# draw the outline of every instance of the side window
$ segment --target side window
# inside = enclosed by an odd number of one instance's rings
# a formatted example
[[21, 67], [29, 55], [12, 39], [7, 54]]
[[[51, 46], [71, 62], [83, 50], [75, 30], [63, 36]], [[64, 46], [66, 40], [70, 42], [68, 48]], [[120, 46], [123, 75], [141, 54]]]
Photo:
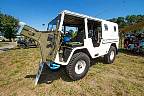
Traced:
[[108, 25], [106, 24], [104, 24], [105, 31], [108, 31]]
[[102, 35], [102, 29], [101, 22], [92, 20], [88, 20], [88, 38], [91, 38], [92, 39], [93, 47], [97, 47], [100, 46]]
[[114, 32], [116, 32], [116, 26], [114, 26]]
[[78, 31], [78, 27], [65, 26], [65, 35], [69, 36], [73, 38], [77, 36]]

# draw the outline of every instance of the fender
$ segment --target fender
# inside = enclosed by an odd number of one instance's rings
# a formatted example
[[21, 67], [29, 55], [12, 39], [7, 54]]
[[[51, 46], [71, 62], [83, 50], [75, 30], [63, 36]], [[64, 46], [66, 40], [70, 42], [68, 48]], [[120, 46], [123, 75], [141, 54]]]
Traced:
[[[82, 52], [86, 53], [87, 52], [87, 54], [91, 59], [91, 56], [89, 52], [86, 47], [82, 46], [83, 47], [79, 47], [73, 48], [66, 62], [61, 62], [59, 59], [59, 55], [58, 51], [55, 59], [54, 62], [61, 65], [68, 65], [68, 64], [70, 60], [73, 55], [74, 54], [78, 52]], [[85, 51], [86, 49], [87, 51]]]

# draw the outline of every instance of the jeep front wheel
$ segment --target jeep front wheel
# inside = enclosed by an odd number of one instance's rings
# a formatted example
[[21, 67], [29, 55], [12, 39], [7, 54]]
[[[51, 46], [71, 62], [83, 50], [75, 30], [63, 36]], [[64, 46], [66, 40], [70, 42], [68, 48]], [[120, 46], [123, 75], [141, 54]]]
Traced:
[[90, 59], [85, 53], [81, 52], [74, 54], [71, 58], [71, 59], [69, 63], [66, 67], [67, 73], [72, 80], [78, 80], [84, 77], [88, 71], [88, 70], [90, 66]]

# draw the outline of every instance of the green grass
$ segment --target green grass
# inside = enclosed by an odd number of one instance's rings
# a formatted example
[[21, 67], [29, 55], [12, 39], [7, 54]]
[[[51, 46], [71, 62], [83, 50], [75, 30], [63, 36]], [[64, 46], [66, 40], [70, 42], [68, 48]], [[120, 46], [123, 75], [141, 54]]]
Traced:
[[7, 51], [0, 54], [0, 96], [10, 96], [8, 95], [15, 96], [19, 96], [23, 95], [30, 96], [102, 96], [108, 96], [112, 95], [119, 96], [142, 96], [144, 93], [144, 60], [142, 56], [137, 56], [129, 55], [125, 53], [121, 53], [117, 56], [115, 61], [114, 64], [104, 64], [99, 60], [97, 59], [92, 61], [96, 63], [94, 64], [90, 67], [88, 74], [82, 79], [77, 81], [71, 81], [67, 76], [63, 67], [59, 70], [57, 72], [53, 72], [49, 70], [45, 70], [43, 73], [42, 77], [39, 84], [35, 87], [34, 84], [34, 78], [38, 68], [38, 63], [40, 59], [40, 56], [39, 49], [34, 48], [30, 49], [19, 49]]

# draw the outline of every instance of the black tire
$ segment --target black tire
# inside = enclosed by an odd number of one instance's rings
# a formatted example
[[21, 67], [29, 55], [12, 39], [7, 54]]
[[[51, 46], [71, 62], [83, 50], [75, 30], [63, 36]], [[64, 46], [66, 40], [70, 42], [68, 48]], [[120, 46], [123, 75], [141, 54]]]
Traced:
[[[113, 46], [111, 46], [109, 50], [108, 54], [105, 55], [104, 58], [105, 63], [110, 64], [114, 62], [116, 55], [116, 48]], [[110, 57], [112, 52], [114, 52], [114, 55], [112, 59]]]
[[[71, 59], [69, 63], [66, 67], [66, 71], [69, 76], [72, 80], [78, 80], [84, 77], [88, 71], [90, 66], [90, 57], [89, 59], [88, 55], [84, 54], [86, 53], [80, 52], [75, 54], [71, 57]], [[76, 62], [80, 61], [78, 62], [83, 61], [85, 62], [84, 72], [83, 70], [82, 73], [78, 74], [76, 73], [75, 68], [75, 67], [78, 63]]]

